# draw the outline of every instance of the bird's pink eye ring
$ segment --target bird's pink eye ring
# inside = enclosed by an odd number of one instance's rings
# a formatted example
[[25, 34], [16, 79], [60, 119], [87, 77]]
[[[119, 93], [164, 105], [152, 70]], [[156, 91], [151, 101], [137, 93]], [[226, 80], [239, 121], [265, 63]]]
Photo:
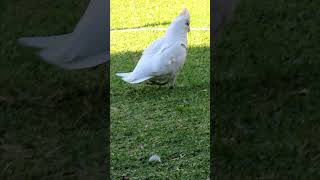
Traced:
[[185, 25], [189, 26], [189, 22], [186, 22]]

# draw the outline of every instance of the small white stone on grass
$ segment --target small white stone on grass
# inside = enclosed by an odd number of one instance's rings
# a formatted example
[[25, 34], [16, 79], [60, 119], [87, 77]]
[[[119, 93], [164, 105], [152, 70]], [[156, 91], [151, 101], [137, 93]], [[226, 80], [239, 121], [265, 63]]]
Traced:
[[154, 161], [162, 162], [161, 161], [160, 156], [156, 155], [152, 155], [149, 159], [149, 162]]

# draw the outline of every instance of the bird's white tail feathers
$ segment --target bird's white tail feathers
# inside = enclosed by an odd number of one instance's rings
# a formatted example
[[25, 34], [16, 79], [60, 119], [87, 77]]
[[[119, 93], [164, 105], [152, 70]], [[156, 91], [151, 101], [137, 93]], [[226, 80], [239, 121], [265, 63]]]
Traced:
[[134, 84], [140, 83], [149, 79], [153, 77], [151, 76], [149, 76], [138, 79], [133, 78], [130, 76], [132, 72], [128, 73], [116, 73], [117, 77], [118, 76], [123, 78], [121, 79], [129, 83]]
[[140, 83], [149, 79], [153, 77], [151, 76], [146, 76], [148, 77], [144, 77], [139, 79], [133, 79], [135, 80], [128, 82], [130, 81], [126, 81], [124, 78], [122, 79], [129, 83], [134, 84]]
[[130, 75], [131, 73], [132, 72], [128, 73], [116, 73], [117, 76], [121, 77], [125, 77]]

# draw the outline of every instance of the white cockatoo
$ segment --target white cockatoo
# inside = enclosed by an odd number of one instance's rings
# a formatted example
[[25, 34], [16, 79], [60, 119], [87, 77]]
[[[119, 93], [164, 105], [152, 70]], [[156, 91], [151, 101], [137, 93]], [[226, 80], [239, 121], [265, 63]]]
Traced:
[[154, 84], [163, 85], [169, 83], [170, 88], [174, 87], [178, 71], [183, 65], [185, 61], [187, 53], [187, 34], [190, 30], [190, 16], [188, 10], [185, 8], [173, 21], [168, 28], [164, 37], [162, 37], [152, 43], [149, 47], [145, 49], [140, 59], [135, 68], [132, 72], [126, 73], [117, 73], [116, 75], [120, 76], [125, 81], [132, 84], [140, 83], [145, 81], [150, 84]]

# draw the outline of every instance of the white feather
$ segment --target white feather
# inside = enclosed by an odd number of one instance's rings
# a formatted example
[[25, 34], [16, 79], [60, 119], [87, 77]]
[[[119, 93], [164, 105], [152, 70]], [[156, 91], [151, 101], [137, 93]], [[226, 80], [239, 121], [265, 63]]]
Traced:
[[156, 155], [152, 155], [149, 159], [149, 162], [156, 161], [161, 162], [161, 160], [160, 156], [159, 156], [155, 154]]

